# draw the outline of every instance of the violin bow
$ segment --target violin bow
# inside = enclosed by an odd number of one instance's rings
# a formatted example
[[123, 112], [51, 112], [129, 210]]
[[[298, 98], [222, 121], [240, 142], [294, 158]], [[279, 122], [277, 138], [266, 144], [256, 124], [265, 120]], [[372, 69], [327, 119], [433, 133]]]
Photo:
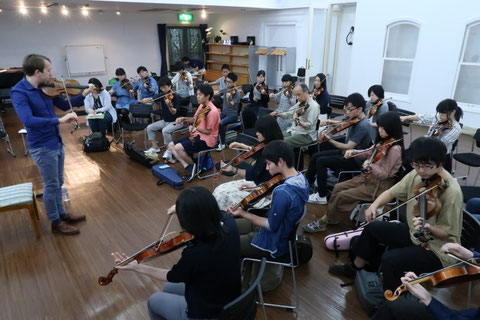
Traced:
[[[66, 94], [67, 100], [69, 104], [71, 112], [74, 113], [70, 98], [70, 96], [69, 96], [65, 81], [63, 76], [61, 76], [61, 78], [63, 85]], [[71, 134], [73, 134], [73, 132], [79, 128], [78, 122], [75, 118], [74, 123], [74, 125], [72, 129], [71, 130]]]
[[177, 92], [174, 91], [167, 93], [153, 99], [152, 100], [151, 102], [154, 102], [163, 98], [166, 96], [176, 93]]
[[377, 148], [381, 147], [385, 147], [389, 145], [393, 144], [399, 141], [403, 140], [403, 138], [401, 138], [393, 141], [380, 146], [372, 146], [372, 147], [365, 150], [356, 154], [351, 156], [350, 158], [352, 158], [357, 157], [357, 156], [368, 152], [373, 148], [377, 147]]
[[401, 204], [396, 206], [388, 211], [377, 216], [371, 221], [369, 222], [364, 222], [359, 225], [359, 228], [362, 227], [389, 213], [394, 211], [410, 202], [419, 197], [438, 187], [438, 185], [436, 185], [423, 191], [407, 200]]
[[460, 257], [459, 257], [456, 255], [447, 251], [447, 252], [444, 253], [451, 257], [457, 260], [475, 268], [480, 269], [480, 265], [469, 261]]

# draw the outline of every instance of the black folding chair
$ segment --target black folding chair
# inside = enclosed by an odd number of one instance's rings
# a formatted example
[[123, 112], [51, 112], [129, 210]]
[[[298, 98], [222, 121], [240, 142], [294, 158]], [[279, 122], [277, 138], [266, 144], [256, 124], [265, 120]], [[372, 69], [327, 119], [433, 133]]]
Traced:
[[249, 288], [237, 298], [229, 303], [223, 307], [223, 310], [220, 316], [221, 320], [254, 320], [257, 310], [257, 304], [256, 300], [258, 295], [262, 308], [264, 315], [264, 319], [266, 319], [265, 307], [263, 303], [263, 297], [260, 282], [263, 276], [265, 270], [266, 264], [266, 258], [262, 258], [258, 274], [255, 280]]

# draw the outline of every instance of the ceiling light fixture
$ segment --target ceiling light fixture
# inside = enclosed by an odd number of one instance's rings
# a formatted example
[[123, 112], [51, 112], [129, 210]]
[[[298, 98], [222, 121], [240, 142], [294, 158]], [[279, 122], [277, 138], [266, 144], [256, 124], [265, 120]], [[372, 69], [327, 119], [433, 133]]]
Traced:
[[65, 7], [67, 6], [63, 6], [62, 9], [62, 14], [66, 16], [67, 14], [68, 16], [69, 12], [67, 8]]
[[119, 15], [122, 13], [120, 11], [116, 11], [116, 14]]
[[86, 7], [83, 7], [81, 11], [83, 16], [88, 16], [89, 14], [89, 13]]
[[201, 18], [204, 19], [208, 18], [207, 17], [207, 15], [205, 9], [203, 9], [201, 14]]
[[24, 15], [25, 15], [29, 12], [28, 11], [24, 5], [21, 5], [19, 9], [20, 13]]
[[41, 5], [40, 11], [44, 14], [48, 13], [47, 12], [47, 7], [45, 5]]

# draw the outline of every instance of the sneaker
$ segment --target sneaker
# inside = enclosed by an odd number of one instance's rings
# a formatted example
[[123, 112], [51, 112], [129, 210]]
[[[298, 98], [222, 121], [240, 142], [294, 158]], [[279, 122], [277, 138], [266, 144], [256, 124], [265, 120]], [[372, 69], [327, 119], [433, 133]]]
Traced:
[[316, 220], [308, 224], [303, 225], [302, 227], [305, 232], [312, 233], [320, 232], [326, 230], [326, 224], [324, 223], [320, 220]]
[[61, 216], [61, 220], [70, 223], [74, 223], [87, 220], [85, 215], [80, 215], [66, 214], [65, 216]]
[[156, 148], [153, 147], [149, 148], [150, 149], [144, 151], [144, 153], [149, 153], [153, 152], [157, 153], [161, 151], [161, 149], [160, 148]]
[[342, 276], [350, 278], [354, 278], [356, 274], [356, 270], [354, 269], [350, 263], [346, 264], [331, 265], [328, 270], [331, 273], [335, 275]]
[[53, 225], [52, 223], [51, 231], [52, 229], [52, 233], [58, 233], [66, 235], [72, 235], [76, 234], [80, 232], [79, 229], [66, 223], [67, 222], [63, 221], [56, 225]]
[[221, 151], [225, 149], [225, 144], [218, 144], [217, 149], [216, 147], [216, 151]]
[[162, 157], [163, 159], [167, 159], [172, 158], [172, 152], [170, 150], [166, 150], [163, 155]]
[[185, 174], [182, 179], [188, 182], [192, 180], [195, 176], [195, 174], [196, 164], [189, 164], [185, 169]]
[[328, 202], [326, 197], [320, 197], [318, 193], [314, 193], [309, 196], [308, 203], [322, 204], [323, 205], [327, 204]]

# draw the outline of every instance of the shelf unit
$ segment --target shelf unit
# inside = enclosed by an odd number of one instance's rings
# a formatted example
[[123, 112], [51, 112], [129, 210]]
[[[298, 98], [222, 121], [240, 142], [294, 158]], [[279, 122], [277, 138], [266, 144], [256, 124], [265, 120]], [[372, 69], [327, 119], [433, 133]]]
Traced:
[[221, 67], [224, 64], [229, 64], [232, 72], [238, 75], [237, 85], [248, 84], [249, 82], [249, 45], [228, 45], [208, 43], [209, 52], [206, 52], [207, 58], [206, 65], [207, 63], [207, 68], [205, 78], [208, 81], [214, 81], [222, 76]]

